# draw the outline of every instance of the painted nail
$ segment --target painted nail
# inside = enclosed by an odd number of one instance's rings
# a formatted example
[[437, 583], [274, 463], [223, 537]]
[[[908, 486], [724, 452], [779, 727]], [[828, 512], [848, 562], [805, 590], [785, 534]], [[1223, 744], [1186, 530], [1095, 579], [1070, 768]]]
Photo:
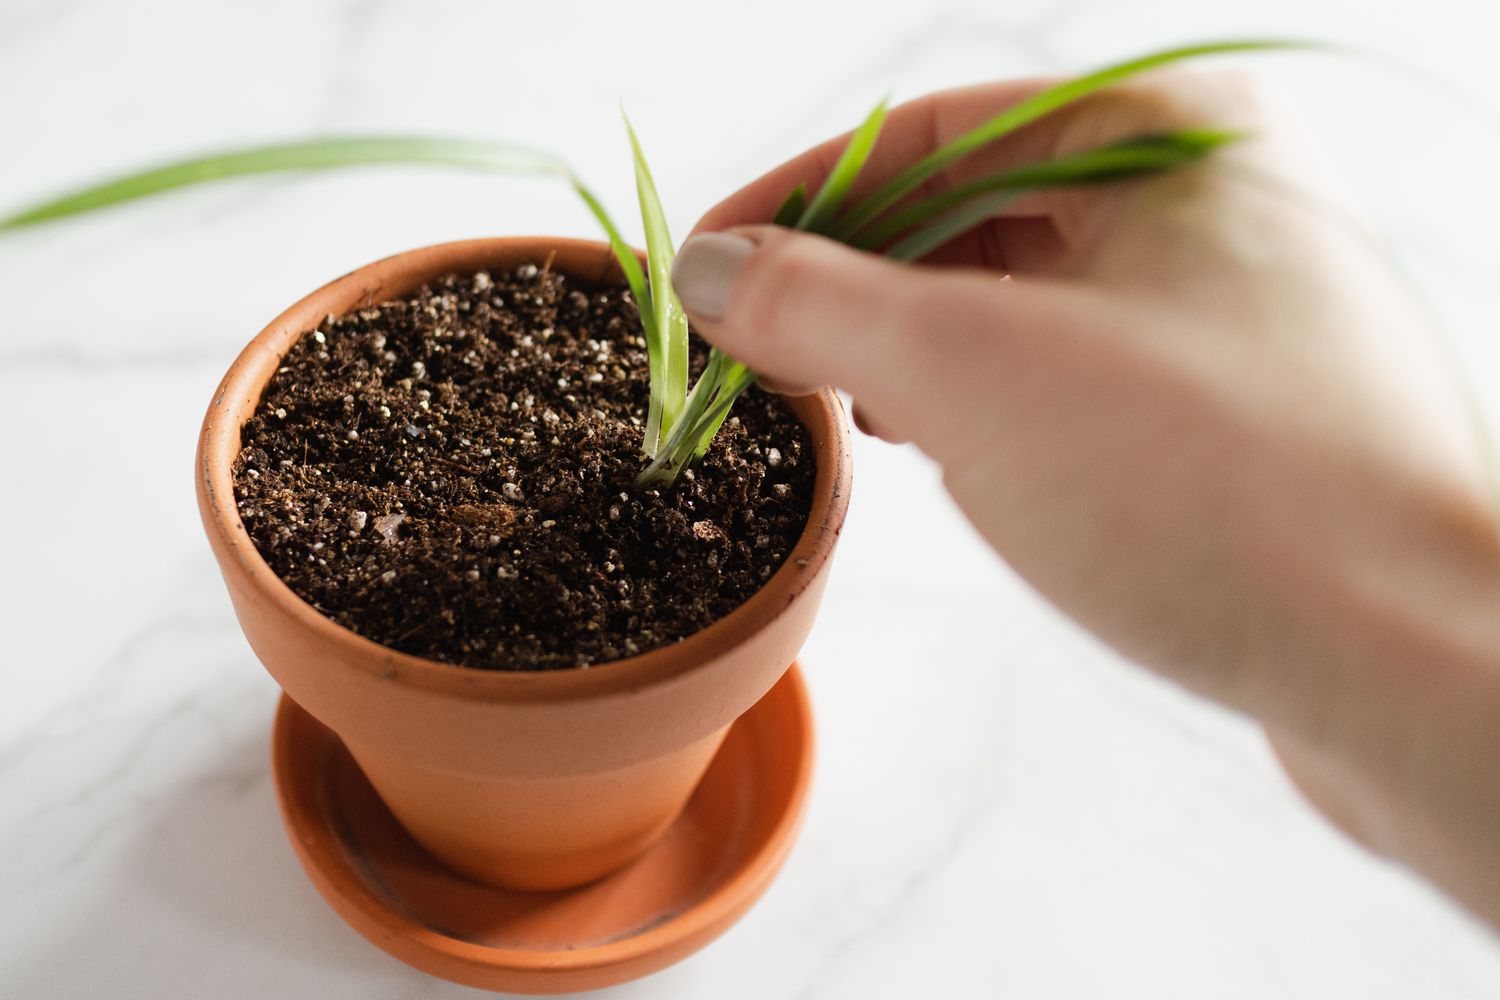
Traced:
[[741, 236], [725, 233], [711, 233], [692, 237], [684, 242], [677, 255], [672, 271], [673, 286], [686, 310], [699, 319], [714, 321], [724, 318], [734, 284], [746, 260], [756, 248], [751, 241]]

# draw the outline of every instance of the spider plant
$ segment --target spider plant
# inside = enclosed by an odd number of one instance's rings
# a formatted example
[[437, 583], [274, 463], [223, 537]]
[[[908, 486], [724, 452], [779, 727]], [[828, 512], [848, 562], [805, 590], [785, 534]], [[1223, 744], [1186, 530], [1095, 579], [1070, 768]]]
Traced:
[[[706, 453], [738, 396], [755, 380], [755, 373], [713, 347], [697, 380], [689, 386], [689, 324], [669, 280], [675, 249], [642, 145], [627, 119], [640, 210], [646, 241], [645, 269], [600, 201], [561, 158], [547, 152], [491, 141], [409, 136], [314, 139], [201, 157], [130, 175], [27, 208], [0, 221], [0, 230], [16, 229], [211, 180], [272, 171], [315, 170], [388, 163], [434, 164], [504, 173], [557, 177], [570, 184], [603, 229], [639, 312], [649, 365], [649, 399], [642, 447], [647, 464], [636, 480], [641, 485], [669, 483]], [[1208, 126], [1140, 136], [1022, 167], [914, 200], [916, 190], [960, 160], [1036, 120], [1135, 75], [1182, 60], [1211, 55], [1295, 46], [1281, 41], [1243, 40], [1205, 43], [1167, 49], [1103, 67], [1037, 92], [903, 169], [852, 204], [851, 193], [878, 140], [887, 111], [884, 100], [856, 127], [834, 168], [812, 196], [801, 186], [790, 192], [771, 222], [907, 261], [916, 260], [983, 223], [1015, 198], [1042, 189], [1103, 183], [1170, 170], [1195, 162], [1239, 136]]]

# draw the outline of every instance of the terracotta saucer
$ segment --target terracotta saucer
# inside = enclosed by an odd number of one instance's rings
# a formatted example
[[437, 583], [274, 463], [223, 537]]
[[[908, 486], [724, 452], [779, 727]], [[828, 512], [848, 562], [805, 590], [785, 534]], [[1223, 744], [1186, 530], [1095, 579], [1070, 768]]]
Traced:
[[454, 982], [497, 991], [549, 994], [595, 989], [636, 979], [681, 960], [725, 931], [764, 892], [789, 852], [799, 826], [811, 774], [813, 751], [811, 710], [802, 676], [794, 663], [779, 683], [734, 724], [681, 817], [648, 853], [622, 871], [578, 889], [545, 893], [513, 892], [470, 882], [445, 870], [414, 843], [388, 812], [337, 736], [283, 695], [273, 733], [273, 770], [284, 820], [297, 855], [320, 893], [347, 922], [377, 946], [413, 967]]

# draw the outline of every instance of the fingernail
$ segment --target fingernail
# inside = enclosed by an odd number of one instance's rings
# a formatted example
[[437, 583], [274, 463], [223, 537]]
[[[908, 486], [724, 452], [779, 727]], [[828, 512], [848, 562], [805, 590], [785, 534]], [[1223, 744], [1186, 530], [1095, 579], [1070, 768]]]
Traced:
[[722, 319], [726, 313], [731, 292], [745, 261], [756, 248], [751, 241], [741, 236], [725, 233], [711, 233], [690, 237], [680, 248], [672, 270], [673, 287], [686, 310], [697, 317], [712, 321]]

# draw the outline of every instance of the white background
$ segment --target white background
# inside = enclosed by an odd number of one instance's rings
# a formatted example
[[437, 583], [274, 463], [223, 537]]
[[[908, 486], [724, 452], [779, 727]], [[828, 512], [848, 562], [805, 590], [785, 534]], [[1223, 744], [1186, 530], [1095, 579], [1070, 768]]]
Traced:
[[[6, 644], [0, 707], [0, 997], [307, 997], [370, 1000], [478, 995], [413, 972], [357, 938], [314, 895], [283, 839], [267, 773], [266, 738], [277, 691], [241, 639], [195, 516], [189, 471], [194, 437], [211, 389], [239, 347], [285, 305], [348, 268], [410, 246], [485, 234], [596, 234], [568, 192], [539, 183], [386, 168], [350, 176], [245, 181], [0, 240], [0, 601]], [[762, 903], [724, 938], [677, 968], [615, 992], [618, 997], [872, 998], [913, 996], [1319, 998], [1500, 996], [1500, 944], [1415, 879], [1361, 854], [1300, 804], [1253, 727], [1140, 674], [1046, 609], [975, 540], [918, 454], [860, 439], [854, 505], [823, 615], [804, 657], [819, 715], [821, 759], [808, 825], [790, 865]], [[1448, 84], [1364, 60], [1294, 56], [1256, 62], [1315, 116], [1386, 236], [1460, 341], [1490, 402], [1496, 399], [1497, 198], [1495, 14], [1482, 2], [999, 0], [916, 3], [599, 4], [369, 1], [257, 3], [0, 0], [0, 210], [74, 183], [189, 152], [305, 133], [419, 130], [520, 139], [565, 153], [625, 220], [631, 219], [630, 168], [616, 106], [624, 99], [641, 133], [678, 233], [719, 197], [805, 145], [849, 127], [876, 99], [1001, 76], [1072, 70], [1171, 42], [1244, 33], [1331, 37], [1398, 56]]]

